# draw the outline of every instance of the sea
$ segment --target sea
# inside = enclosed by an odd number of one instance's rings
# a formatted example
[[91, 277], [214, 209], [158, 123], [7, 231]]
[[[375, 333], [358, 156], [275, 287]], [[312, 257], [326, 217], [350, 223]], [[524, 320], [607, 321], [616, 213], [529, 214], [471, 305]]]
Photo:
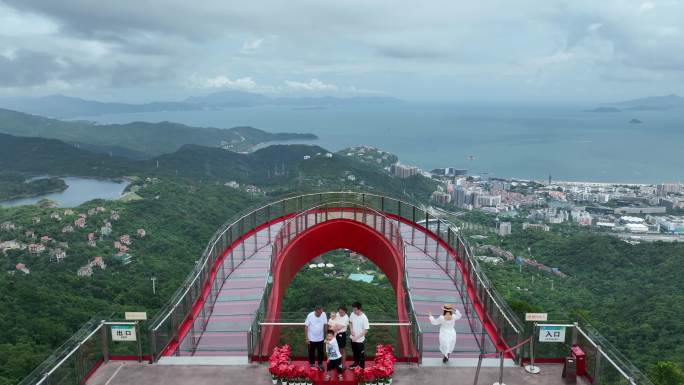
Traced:
[[[173, 121], [189, 125], [228, 128], [236, 126], [251, 126], [271, 132], [315, 133], [320, 139], [306, 143], [319, 145], [331, 151], [337, 151], [350, 146], [365, 145], [375, 146], [397, 155], [402, 163], [416, 165], [425, 170], [446, 166], [467, 169], [470, 175], [538, 180], [547, 180], [550, 174], [553, 180], [646, 183], [684, 180], [684, 110], [600, 112], [588, 112], [594, 105], [466, 104], [405, 102], [393, 104], [341, 105], [306, 108], [287, 106], [266, 106], [231, 108], [216, 110], [113, 114], [80, 118], [105, 123], [112, 123]], [[640, 124], [630, 123], [631, 119], [639, 119]]]

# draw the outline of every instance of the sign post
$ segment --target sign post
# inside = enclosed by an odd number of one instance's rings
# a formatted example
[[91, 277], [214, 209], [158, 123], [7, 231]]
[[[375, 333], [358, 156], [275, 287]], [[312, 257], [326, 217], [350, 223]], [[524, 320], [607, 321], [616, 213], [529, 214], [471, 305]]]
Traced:
[[[136, 342], [137, 348], [137, 353], [138, 361], [142, 362], [142, 353], [141, 338], [139, 338], [140, 332], [140, 325], [139, 321], [135, 321], [131, 322], [107, 322], [104, 324], [110, 325], [111, 335], [112, 342]], [[140, 318], [142, 313], [134, 313], [133, 318]]]
[[534, 353], [535, 345], [535, 340], [534, 336], [536, 332], [537, 326], [536, 322], [541, 321], [547, 321], [548, 317], [548, 313], [525, 313], [525, 321], [536, 321], [533, 325], [533, 334], [530, 340], [530, 363], [524, 367], [525, 371], [532, 374], [536, 374], [540, 373], [541, 369], [535, 365], [535, 357]]

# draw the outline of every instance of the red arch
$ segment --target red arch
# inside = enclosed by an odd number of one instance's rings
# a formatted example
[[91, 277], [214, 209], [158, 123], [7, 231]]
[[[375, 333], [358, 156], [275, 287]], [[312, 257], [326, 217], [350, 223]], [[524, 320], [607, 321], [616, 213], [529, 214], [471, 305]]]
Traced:
[[[288, 243], [273, 265], [272, 273], [273, 281], [267, 309], [267, 319], [279, 319], [281, 300], [290, 282], [299, 270], [315, 257], [332, 250], [343, 248], [350, 249], [363, 255], [376, 264], [388, 278], [395, 292], [397, 305], [397, 313], [399, 322], [409, 322], [408, 311], [405, 304], [406, 293], [403, 285], [404, 265], [403, 255], [396, 250], [383, 234], [362, 223], [348, 219], [333, 219], [318, 224], [304, 231]], [[400, 326], [399, 355], [405, 357], [416, 356], [410, 353], [416, 349], [410, 346], [408, 328]], [[269, 352], [277, 341], [279, 334], [276, 328], [266, 330], [263, 340], [262, 351]]]

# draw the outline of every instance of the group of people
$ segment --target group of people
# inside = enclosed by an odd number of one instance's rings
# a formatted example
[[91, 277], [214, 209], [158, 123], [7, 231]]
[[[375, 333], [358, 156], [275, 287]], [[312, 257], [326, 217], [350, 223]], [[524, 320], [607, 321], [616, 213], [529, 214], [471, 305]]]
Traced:
[[[308, 349], [309, 366], [313, 368], [317, 366], [319, 370], [326, 370], [326, 379], [330, 378], [329, 372], [336, 370], [340, 379], [345, 368], [344, 363], [344, 352], [348, 337], [351, 341], [351, 346], [353, 354], [353, 364], [348, 368], [365, 367], [365, 339], [370, 327], [368, 319], [364, 313], [359, 302], [353, 302], [352, 307], [352, 313], [347, 315], [347, 308], [343, 305], [339, 306], [336, 312], [331, 312], [329, 319], [321, 306], [317, 306], [307, 317], [305, 321], [305, 336]], [[461, 313], [450, 304], [443, 304], [442, 309], [442, 315], [434, 317], [432, 312], [428, 312], [428, 319], [432, 325], [440, 326], [439, 339], [439, 349], [443, 356], [443, 363], [448, 362], [449, 356], [454, 350], [456, 339], [455, 321], [463, 317]], [[324, 351], [327, 355], [327, 366], [323, 367]]]
[[[308, 355], [310, 367], [315, 368], [317, 363], [318, 370], [323, 370], [324, 350], [327, 354], [327, 364], [325, 369], [328, 373], [335, 369], [340, 379], [345, 368], [344, 363], [345, 358], [343, 353], [347, 343], [347, 339], [350, 338], [354, 360], [348, 369], [353, 369], [357, 367], [365, 368], [365, 338], [370, 328], [368, 318], [363, 312], [361, 303], [355, 301], [352, 305], [352, 313], [348, 315], [346, 306], [340, 305], [336, 312], [331, 312], [329, 319], [321, 306], [317, 306], [307, 317], [305, 321], [305, 335], [308, 348]], [[325, 378], [331, 377], [327, 373]]]

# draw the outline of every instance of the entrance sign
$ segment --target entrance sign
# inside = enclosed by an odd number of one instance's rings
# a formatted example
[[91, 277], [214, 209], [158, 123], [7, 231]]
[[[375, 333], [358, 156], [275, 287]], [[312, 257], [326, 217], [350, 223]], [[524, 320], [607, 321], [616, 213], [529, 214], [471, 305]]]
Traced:
[[525, 320], [528, 321], [547, 321], [548, 317], [548, 313], [525, 313]]
[[112, 341], [136, 341], [136, 334], [134, 325], [111, 325], [111, 333]]
[[562, 343], [565, 342], [565, 326], [540, 326], [539, 338], [539, 342], [558, 342]]
[[147, 320], [147, 313], [145, 312], [125, 312], [125, 319], [128, 320], [138, 320], [142, 321]]

